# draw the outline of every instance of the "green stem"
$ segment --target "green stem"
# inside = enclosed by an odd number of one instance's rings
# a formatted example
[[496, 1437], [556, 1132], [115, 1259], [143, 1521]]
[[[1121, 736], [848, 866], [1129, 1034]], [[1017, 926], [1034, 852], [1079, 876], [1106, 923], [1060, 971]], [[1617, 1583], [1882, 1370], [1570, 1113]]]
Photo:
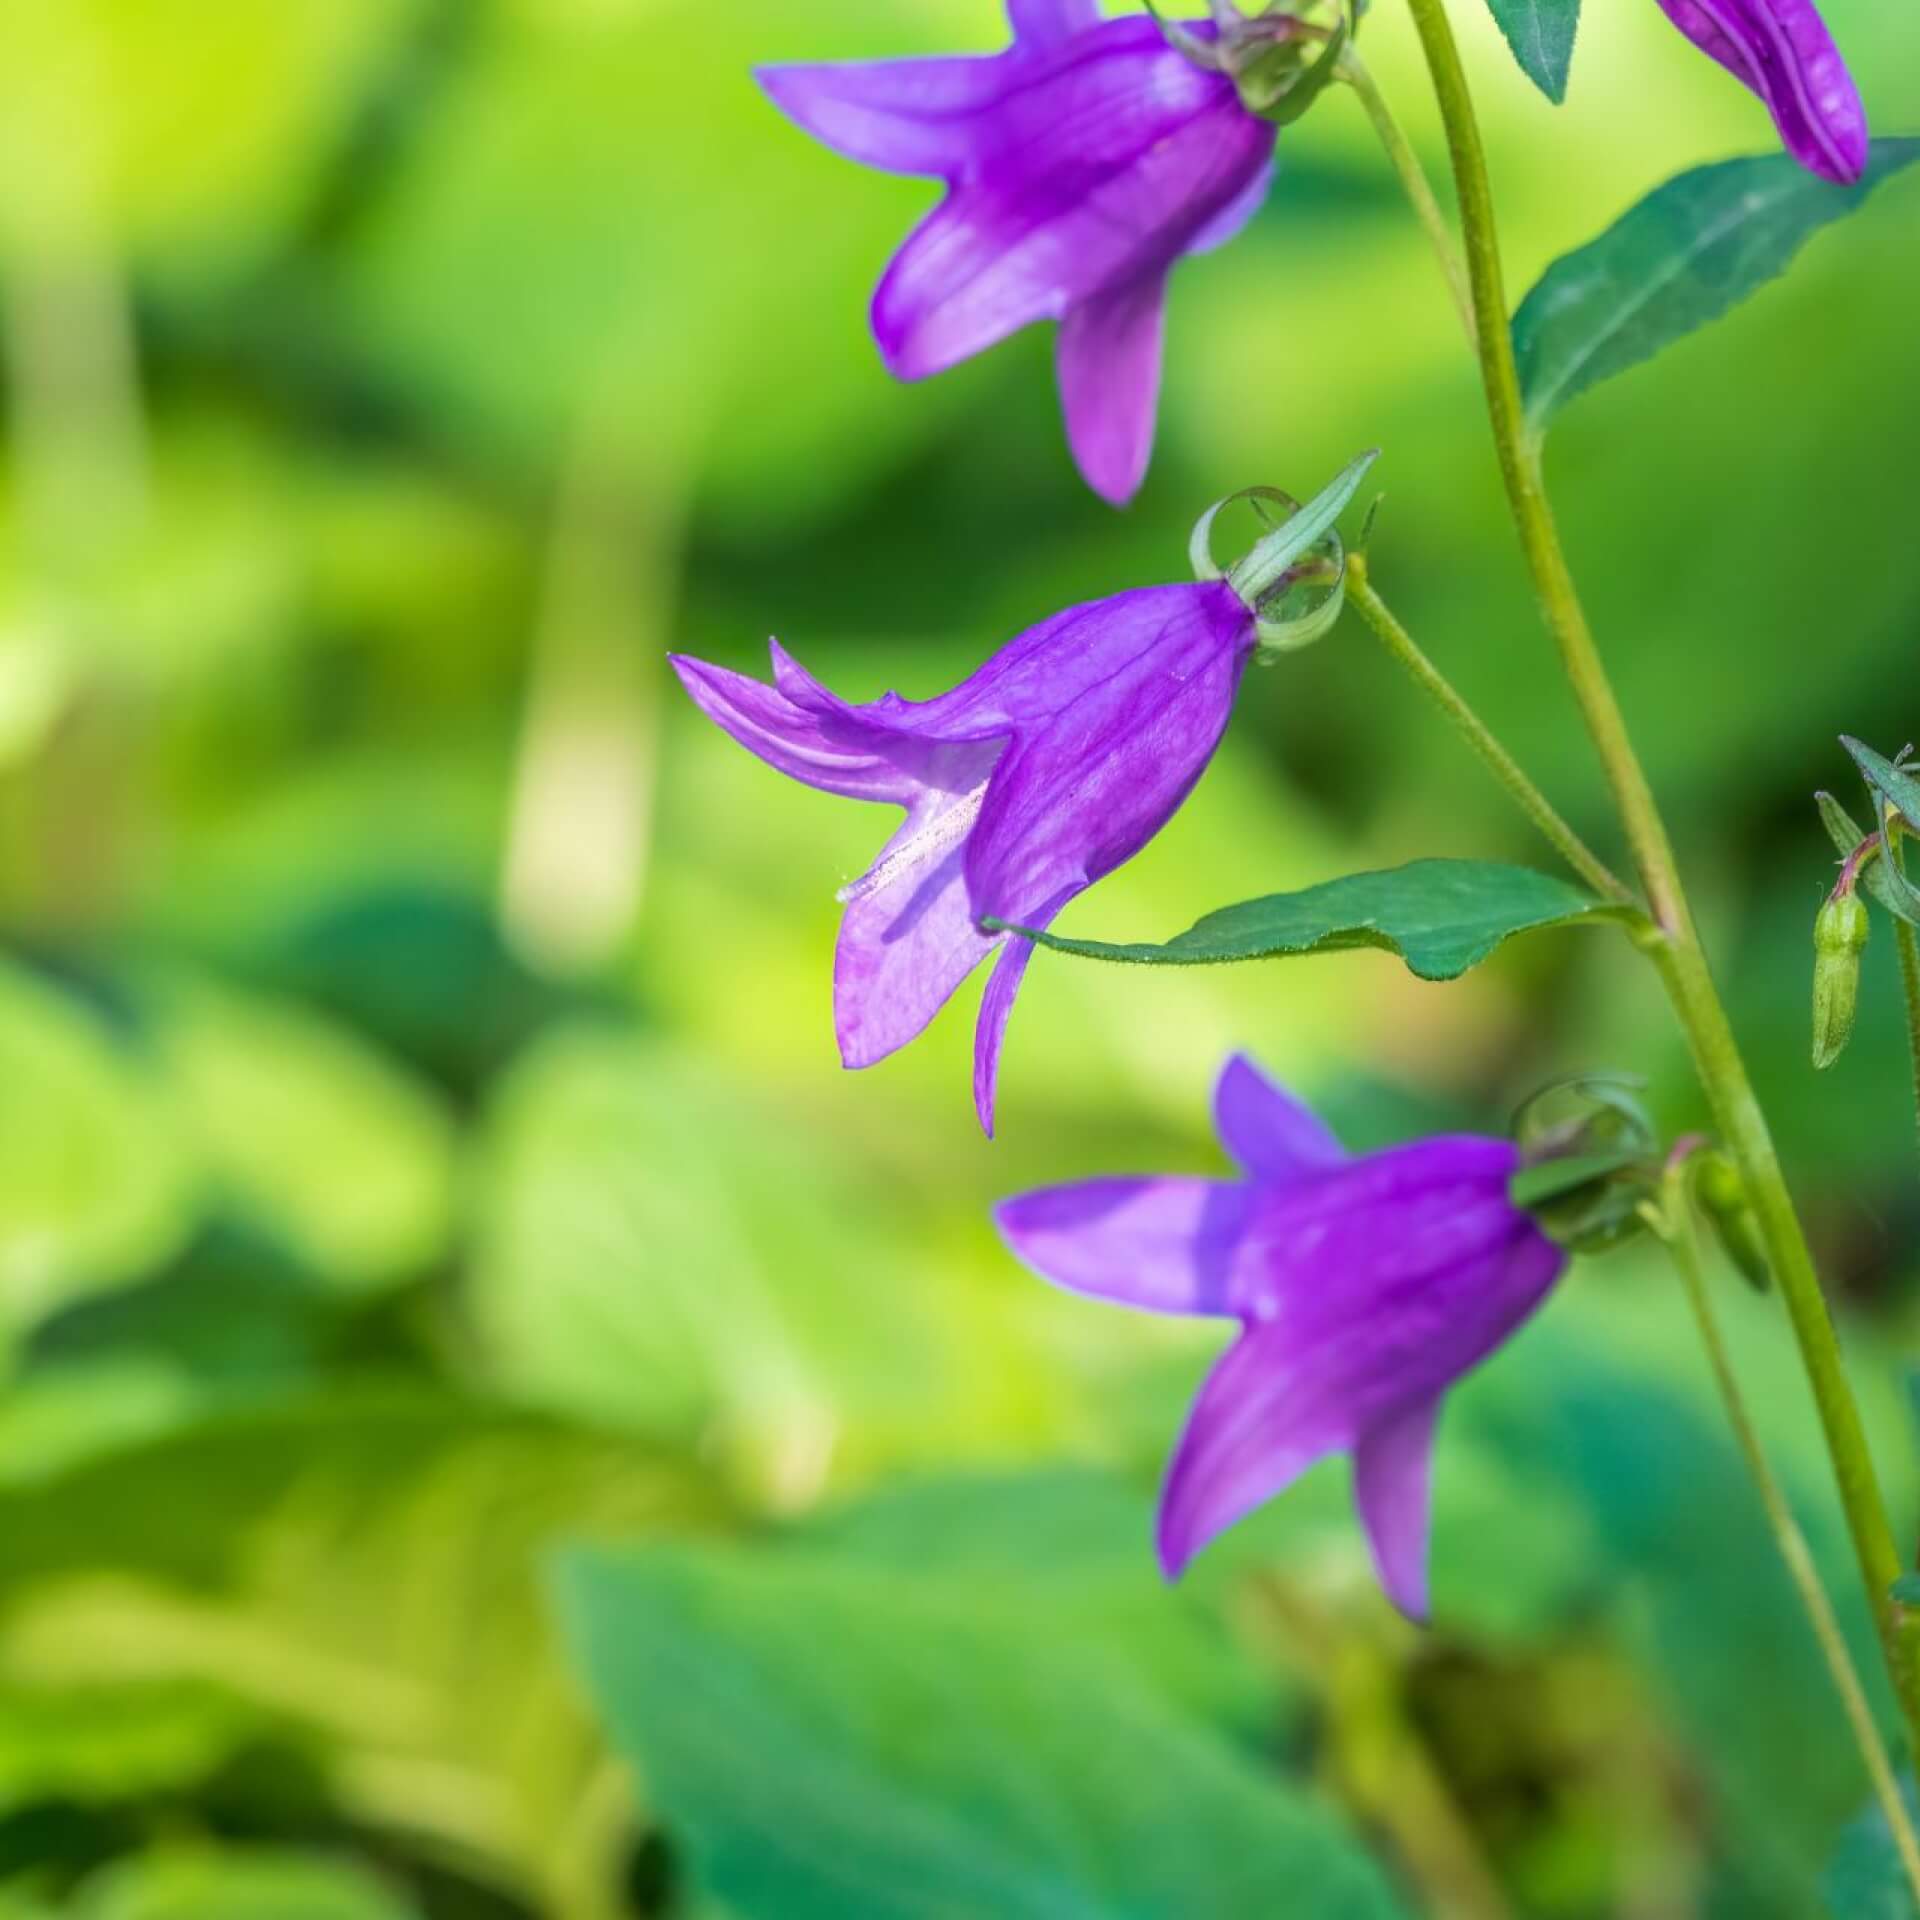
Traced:
[[1748, 1188], [1814, 1397], [1861, 1575], [1916, 1751], [1920, 1751], [1920, 1676], [1890, 1587], [1903, 1569], [1817, 1272], [1769, 1131], [1705, 958], [1668, 835], [1579, 602], [1548, 499], [1536, 449], [1526, 433], [1484, 148], [1444, 0], [1408, 0], [1443, 115], [1461, 209], [1476, 316], [1476, 345], [1509, 504], [1546, 620], [1612, 788], [1659, 931], [1644, 943], [1657, 962], [1723, 1137]]
[[[1896, 921], [1896, 941], [1903, 987], [1916, 1101], [1916, 1115], [1920, 1118], [1920, 938], [1913, 926], [1904, 921]], [[1901, 834], [1890, 827], [1886, 835], [1887, 848], [1894, 865], [1902, 874], [1906, 872]]]
[[1346, 586], [1347, 601], [1361, 614], [1386, 648], [1478, 756], [1524, 814], [1582, 878], [1601, 895], [1626, 904], [1632, 897], [1627, 887], [1580, 838], [1463, 697], [1413, 639], [1370, 583], [1364, 554], [1349, 557]]
[[1795, 1585], [1836, 1687], [1910, 1887], [1920, 1899], [1920, 1844], [1862, 1684], [1808, 1544], [1766, 1456], [1758, 1431], [1740, 1388], [1706, 1282], [1680, 1167], [1669, 1175], [1665, 1206], [1652, 1221], [1679, 1273], [1701, 1334], [1713, 1375], [1781, 1557]]
[[1370, 71], [1351, 42], [1341, 55], [1339, 70], [1360, 101], [1414, 211], [1430, 239], [1470, 343], [1475, 335], [1473, 295], [1460, 249], [1423, 166]]

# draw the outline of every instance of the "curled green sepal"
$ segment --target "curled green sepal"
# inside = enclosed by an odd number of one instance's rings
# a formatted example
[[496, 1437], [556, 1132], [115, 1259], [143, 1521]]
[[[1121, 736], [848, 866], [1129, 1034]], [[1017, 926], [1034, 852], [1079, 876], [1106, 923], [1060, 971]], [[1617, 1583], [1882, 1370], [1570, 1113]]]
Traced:
[[1881, 855], [1878, 865], [1882, 881], [1892, 896], [1892, 909], [1901, 919], [1920, 924], [1920, 888], [1908, 879], [1895, 853], [1894, 834], [1888, 814], [1897, 815], [1909, 831], [1920, 836], [1920, 780], [1915, 777], [1911, 762], [1911, 746], [1890, 761], [1851, 736], [1841, 736], [1841, 742], [1876, 795]]
[[1195, 64], [1210, 71], [1225, 70], [1226, 58], [1222, 46], [1217, 42], [1203, 39], [1179, 22], [1167, 17], [1155, 0], [1145, 0], [1146, 10], [1169, 45]]
[[1341, 60], [1352, 36], [1353, 22], [1348, 8], [1342, 4], [1340, 16], [1315, 57], [1307, 61], [1298, 39], [1280, 39], [1234, 70], [1234, 78], [1244, 106], [1253, 115], [1282, 128], [1300, 119], [1341, 71]]
[[1842, 804], [1831, 794], [1823, 791], [1815, 795], [1827, 831], [1844, 862], [1853, 863], [1858, 883], [1876, 903], [1894, 917], [1920, 928], [1920, 908], [1909, 907], [1896, 892], [1887, 866], [1880, 857], [1885, 850], [1881, 834], [1861, 827]]

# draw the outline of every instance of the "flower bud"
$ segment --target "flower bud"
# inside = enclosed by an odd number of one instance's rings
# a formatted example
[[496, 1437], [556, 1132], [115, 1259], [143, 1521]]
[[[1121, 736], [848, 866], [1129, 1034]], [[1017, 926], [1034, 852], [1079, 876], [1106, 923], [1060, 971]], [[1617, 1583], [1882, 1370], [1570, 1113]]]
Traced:
[[1700, 1154], [1690, 1163], [1694, 1197], [1725, 1253], [1742, 1277], [1757, 1291], [1766, 1292], [1771, 1284], [1771, 1270], [1755, 1211], [1737, 1168], [1725, 1153], [1715, 1150]]
[[1871, 930], [1866, 905], [1850, 892], [1828, 899], [1816, 920], [1812, 1057], [1815, 1070], [1824, 1070], [1837, 1060], [1851, 1037], [1856, 1015], [1860, 960]]

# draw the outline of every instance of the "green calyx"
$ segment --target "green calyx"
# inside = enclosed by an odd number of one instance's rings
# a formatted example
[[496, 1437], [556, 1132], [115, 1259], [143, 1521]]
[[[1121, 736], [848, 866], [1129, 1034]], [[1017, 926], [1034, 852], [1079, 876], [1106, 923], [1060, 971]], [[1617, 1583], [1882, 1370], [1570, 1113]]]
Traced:
[[1528, 1101], [1516, 1117], [1515, 1134], [1525, 1162], [1508, 1183], [1512, 1204], [1533, 1215], [1544, 1233], [1571, 1252], [1586, 1254], [1606, 1252], [1638, 1236], [1646, 1227], [1646, 1209], [1659, 1187], [1664, 1162], [1655, 1128], [1638, 1097], [1639, 1083], [1623, 1076], [1583, 1075], [1550, 1085]]
[[[1254, 616], [1257, 645], [1264, 660], [1298, 650], [1322, 638], [1337, 622], [1345, 601], [1346, 553], [1336, 525], [1379, 453], [1374, 448], [1357, 457], [1325, 488], [1303, 506], [1282, 489], [1250, 486], [1213, 504], [1196, 524], [1190, 542], [1190, 560], [1195, 577], [1203, 581], [1226, 580]], [[1251, 502], [1272, 528], [1248, 553], [1224, 572], [1212, 556], [1213, 528], [1224, 509], [1243, 500]]]
[[1212, 0], [1216, 31], [1210, 38], [1166, 16], [1156, 0], [1146, 0], [1147, 8], [1170, 46], [1198, 66], [1230, 76], [1248, 113], [1282, 127], [1298, 120], [1340, 72], [1341, 59], [1355, 32], [1358, 7], [1345, 0], [1326, 5], [1319, 0], [1275, 0], [1253, 16], [1243, 15], [1231, 0]]

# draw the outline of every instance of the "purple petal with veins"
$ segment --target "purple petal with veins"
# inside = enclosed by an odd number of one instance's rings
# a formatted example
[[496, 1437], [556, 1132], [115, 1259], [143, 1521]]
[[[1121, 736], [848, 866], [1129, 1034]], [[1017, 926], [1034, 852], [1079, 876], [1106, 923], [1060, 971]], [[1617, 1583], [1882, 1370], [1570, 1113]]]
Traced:
[[[1010, 0], [1014, 45], [1000, 55], [764, 68], [759, 78], [780, 109], [824, 143], [863, 165], [942, 179], [947, 195], [902, 244], [873, 298], [872, 327], [889, 370], [910, 381], [942, 372], [1038, 320], [1061, 323], [1058, 367], [1070, 444], [1089, 485], [1116, 504], [1133, 496], [1146, 472], [1159, 387], [1166, 278], [1180, 257], [1222, 245], [1254, 215], [1270, 184], [1275, 129], [1246, 110], [1230, 77], [1190, 61], [1144, 16], [1104, 21], [1090, 0]], [[1191, 31], [1208, 40], [1218, 29], [1205, 21]]]
[[1200, 1390], [1171, 1462], [1161, 1504], [1157, 1543], [1166, 1573], [1175, 1578], [1206, 1544], [1333, 1452], [1353, 1455], [1356, 1499], [1381, 1583], [1397, 1606], [1416, 1619], [1426, 1614], [1432, 1440], [1445, 1391], [1508, 1340], [1549, 1294], [1567, 1257], [1508, 1196], [1519, 1153], [1509, 1141], [1473, 1136], [1442, 1136], [1352, 1158], [1304, 1107], [1239, 1057], [1221, 1074], [1215, 1113], [1245, 1176], [1233, 1182], [1178, 1177], [1098, 1180], [1025, 1195], [1002, 1204], [997, 1219], [1009, 1247], [1042, 1276], [1073, 1291], [1160, 1313], [1232, 1317], [1242, 1328]]
[[890, 693], [864, 706], [843, 701], [774, 645], [772, 685], [684, 656], [672, 661], [684, 687], [709, 718], [777, 771], [826, 792], [901, 806], [905, 817], [866, 873], [839, 892], [845, 911], [833, 969], [835, 1029], [846, 1066], [867, 1067], [917, 1037], [969, 973], [998, 948], [1001, 954], [984, 996], [976, 1034], [975, 1099], [982, 1125], [991, 1134], [1002, 1037], [1033, 947], [1027, 939], [980, 927], [984, 919], [1042, 928], [1073, 898], [1140, 851], [1178, 808], [1217, 748], [1254, 643], [1253, 618], [1229, 586], [1219, 582], [1138, 590], [1067, 610], [1014, 639], [958, 687], [921, 703]]

